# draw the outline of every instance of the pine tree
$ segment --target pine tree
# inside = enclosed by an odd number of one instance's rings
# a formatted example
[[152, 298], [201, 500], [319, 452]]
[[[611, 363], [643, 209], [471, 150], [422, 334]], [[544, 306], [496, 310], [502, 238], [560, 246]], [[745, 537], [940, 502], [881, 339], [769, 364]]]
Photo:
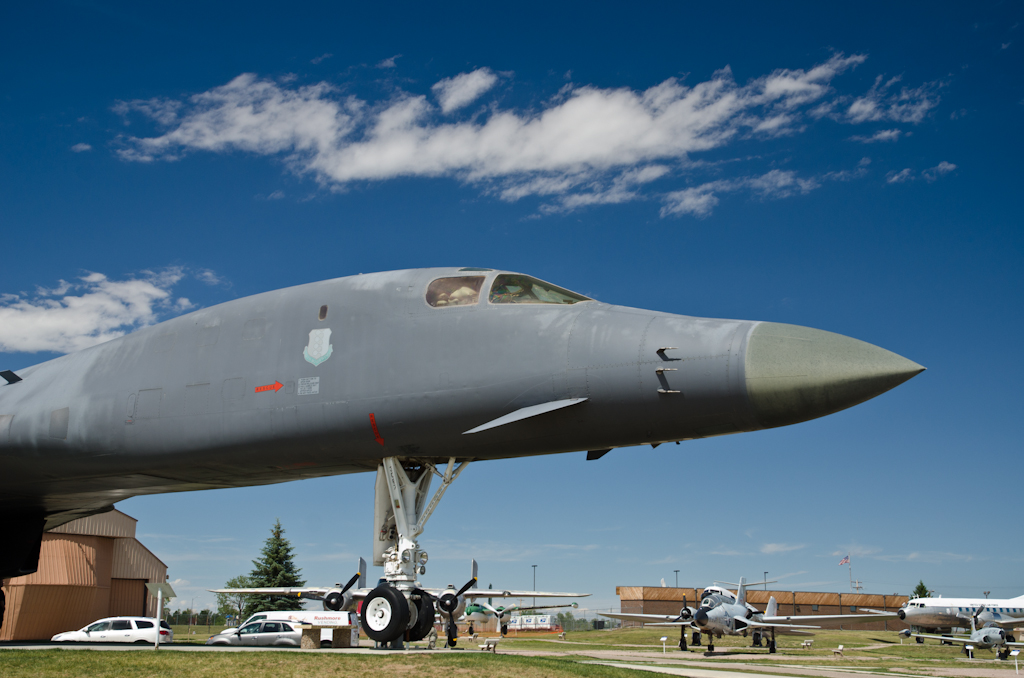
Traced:
[[[306, 582], [299, 578], [300, 570], [293, 561], [293, 549], [289, 541], [283, 537], [284, 531], [278, 518], [271, 530], [271, 535], [266, 541], [261, 553], [261, 559], [253, 561], [254, 568], [249, 577], [252, 588], [268, 587], [302, 587]], [[243, 617], [247, 617], [257, 612], [274, 611], [299, 610], [303, 609], [301, 601], [293, 598], [266, 596], [252, 596], [246, 607]]]
[[929, 590], [923, 582], [923, 580], [920, 580], [918, 585], [915, 588], [912, 593], [911, 598], [924, 598], [929, 597]]

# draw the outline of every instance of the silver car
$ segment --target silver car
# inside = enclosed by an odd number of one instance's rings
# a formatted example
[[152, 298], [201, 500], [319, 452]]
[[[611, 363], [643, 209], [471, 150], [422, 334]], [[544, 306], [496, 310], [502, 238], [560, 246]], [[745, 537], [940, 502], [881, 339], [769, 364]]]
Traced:
[[301, 630], [290, 623], [281, 621], [259, 621], [247, 624], [238, 629], [216, 635], [210, 638], [206, 644], [211, 645], [256, 646], [284, 646], [299, 647], [301, 643]]

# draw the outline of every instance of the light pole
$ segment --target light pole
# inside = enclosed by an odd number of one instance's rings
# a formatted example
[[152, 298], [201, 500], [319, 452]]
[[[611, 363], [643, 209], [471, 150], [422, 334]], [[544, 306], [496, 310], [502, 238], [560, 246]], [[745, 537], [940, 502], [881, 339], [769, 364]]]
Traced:
[[675, 571], [674, 569], [675, 577], [675, 585], [677, 589], [678, 587], [678, 574], [680, 570], [676, 569]]
[[[532, 565], [533, 571], [533, 591], [536, 592], [536, 572], [537, 564]], [[536, 607], [536, 600], [534, 596], [533, 601], [533, 606]]]
[[766, 592], [767, 588], [767, 577], [768, 571], [764, 571], [764, 579], [765, 585], [764, 583], [765, 590]]

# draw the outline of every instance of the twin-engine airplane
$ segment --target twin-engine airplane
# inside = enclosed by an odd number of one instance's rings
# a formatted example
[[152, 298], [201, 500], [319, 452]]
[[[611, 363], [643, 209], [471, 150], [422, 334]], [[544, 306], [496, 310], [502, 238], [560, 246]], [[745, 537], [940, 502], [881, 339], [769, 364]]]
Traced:
[[[682, 651], [686, 650], [686, 628], [694, 628], [694, 645], [698, 645], [701, 633], [708, 636], [708, 651], [714, 651], [714, 639], [726, 635], [746, 637], [749, 631], [753, 634], [753, 645], [759, 647], [761, 638], [768, 638], [768, 653], [776, 653], [776, 633], [791, 635], [813, 635], [807, 629], [819, 629], [819, 626], [795, 624], [791, 622], [808, 622], [841, 621], [847, 623], [861, 623], [879, 621], [897, 617], [896, 613], [876, 612], [860, 614], [787, 616], [778, 614], [778, 604], [774, 596], [770, 597], [766, 610], [762, 612], [746, 601], [747, 582], [741, 577], [737, 587], [736, 595], [718, 586], [707, 587], [702, 593], [700, 607], [696, 609], [684, 605], [679, 615], [665, 615], [626, 613], [600, 613], [604, 616], [625, 621], [641, 622], [653, 626], [679, 626], [681, 633], [679, 646]], [[762, 581], [751, 585], [774, 583], [769, 581]]]
[[[471, 561], [472, 576], [468, 582], [457, 591], [451, 584], [446, 589], [414, 588], [406, 599], [399, 590], [381, 583], [375, 588], [366, 588], [366, 561], [360, 557], [358, 572], [343, 586], [337, 584], [332, 587], [277, 587], [231, 588], [210, 590], [215, 593], [236, 593], [266, 595], [323, 601], [324, 610], [339, 611], [360, 611], [360, 623], [369, 638], [397, 649], [403, 646], [403, 641], [417, 641], [426, 637], [435, 622], [435, 609], [445, 617], [448, 647], [457, 646], [457, 619], [461, 616], [472, 625], [473, 621], [485, 621], [477, 616], [482, 613], [495, 615], [502, 627], [502, 635], [507, 635], [507, 622], [503, 618], [512, 612], [559, 607], [577, 607], [576, 602], [568, 605], [520, 607], [516, 604], [501, 608], [493, 608], [489, 603], [470, 603], [478, 598], [520, 598], [531, 597], [552, 598], [585, 597], [591, 594], [514, 590], [478, 589], [474, 587], [478, 579], [478, 566], [475, 560]], [[398, 627], [403, 617], [407, 619], [404, 629]]]
[[[385, 568], [384, 579], [404, 600], [382, 593], [381, 615], [401, 618], [387, 629], [405, 629], [428, 557], [416, 541], [445, 490], [472, 461], [583, 451], [593, 460], [618, 447], [680, 441], [788, 425], [842, 410], [885, 392], [925, 369], [889, 351], [848, 337], [799, 326], [683, 316], [605, 304], [526, 275], [478, 268], [441, 268], [359, 275], [272, 291], [187, 314], [111, 341], [22, 370], [0, 372], [6, 383], [0, 387], [0, 523], [3, 527], [0, 578], [28, 574], [36, 570], [42, 530], [110, 509], [115, 502], [135, 495], [264, 484], [346, 473], [377, 471], [373, 563]], [[428, 503], [432, 476], [442, 483]]]
[[[915, 636], [917, 643], [922, 643], [924, 638], [934, 637], [920, 632], [937, 633], [950, 633], [953, 628], [960, 627], [965, 628], [976, 623], [983, 628], [999, 628], [1007, 631], [1006, 640], [1010, 642], [1016, 641], [1011, 631], [1016, 627], [1024, 625], [1024, 595], [1010, 599], [964, 598], [916, 598], [905, 603], [897, 613], [899, 618], [910, 625], [910, 630], [903, 632], [905, 636]], [[948, 641], [955, 641], [953, 637], [933, 636]]]
[[913, 635], [919, 644], [926, 638], [939, 640], [945, 643], [961, 643], [966, 653], [969, 645], [974, 649], [991, 649], [998, 648], [997, 658], [1004, 660], [1010, 656], [1010, 648], [1014, 646], [1024, 647], [1024, 643], [1015, 642], [1014, 637], [1006, 632], [1002, 626], [1012, 627], [1024, 624], [1024, 619], [1015, 619], [1013, 623], [1001, 625], [990, 616], [986, 622], [982, 617], [986, 610], [986, 605], [981, 605], [973, 614], [969, 615], [971, 632], [969, 636], [936, 635], [915, 633], [908, 629], [900, 632], [905, 637]]

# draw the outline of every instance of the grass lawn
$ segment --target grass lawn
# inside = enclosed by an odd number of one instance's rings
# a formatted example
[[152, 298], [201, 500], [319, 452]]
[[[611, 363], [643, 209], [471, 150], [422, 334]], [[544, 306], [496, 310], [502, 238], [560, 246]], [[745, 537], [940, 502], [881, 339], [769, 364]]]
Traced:
[[337, 654], [304, 654], [300, 652], [246, 652], [200, 653], [184, 652], [56, 650], [0, 650], [0, 674], [6, 678], [68, 678], [82, 676], [94, 678], [222, 678], [226, 676], [270, 676], [274, 678], [345, 677], [379, 678], [383, 676], [426, 678], [451, 678], [455, 676], [486, 676], [490, 678], [553, 678], [583, 676], [598, 678], [634, 678], [651, 674], [625, 669], [581, 664], [567, 658], [525, 657], [483, 653], [436, 653], [429, 656], [401, 655], [361, 656]]

